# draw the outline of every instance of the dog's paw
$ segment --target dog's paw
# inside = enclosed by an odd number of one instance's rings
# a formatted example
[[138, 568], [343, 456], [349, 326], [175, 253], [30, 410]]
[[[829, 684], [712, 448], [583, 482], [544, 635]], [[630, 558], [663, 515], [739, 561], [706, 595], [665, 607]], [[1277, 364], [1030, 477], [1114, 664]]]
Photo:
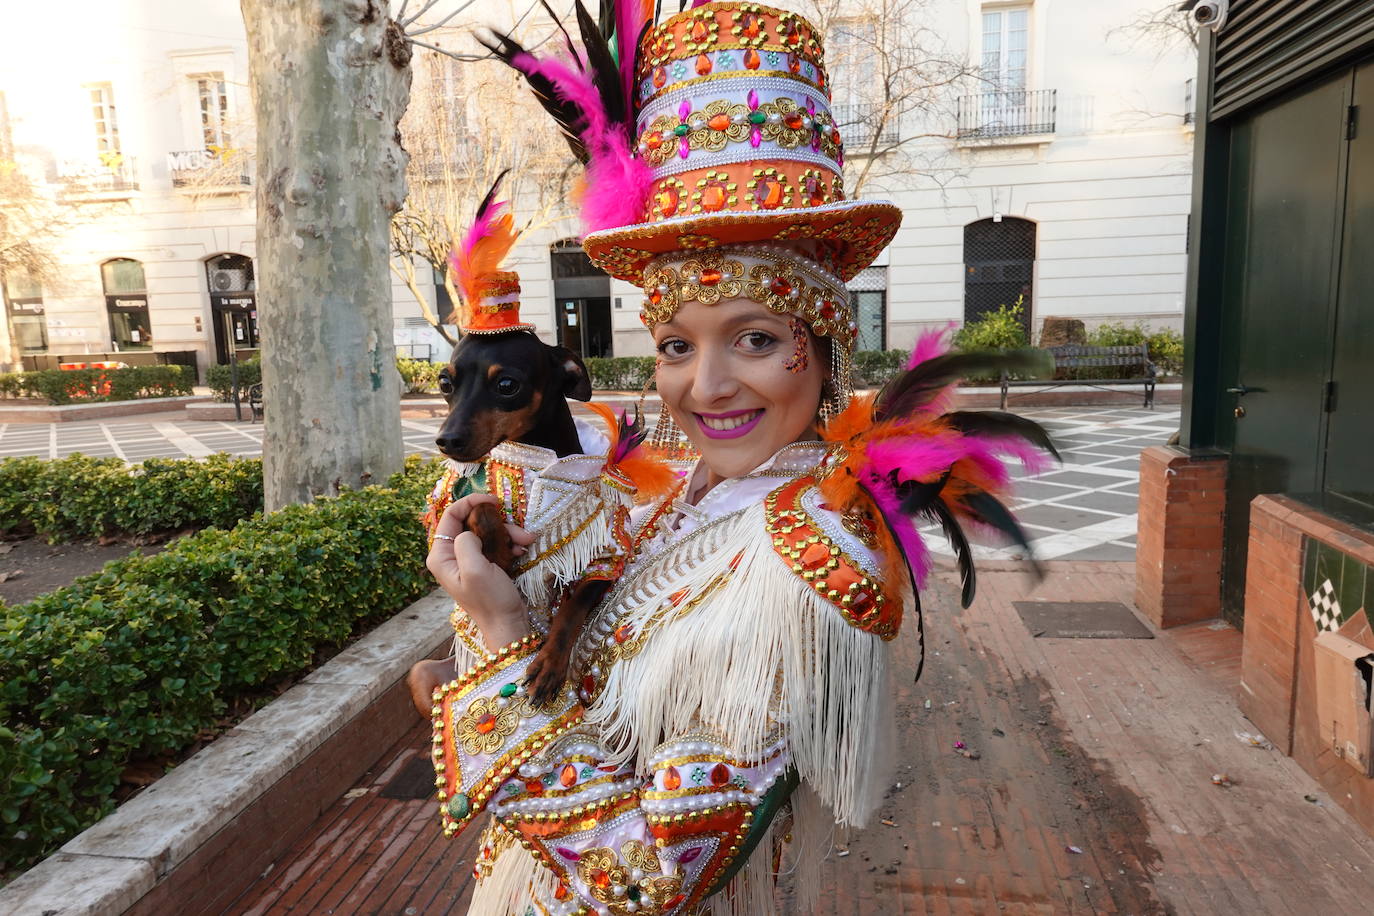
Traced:
[[566, 658], [560, 658], [546, 646], [542, 648], [526, 670], [525, 686], [532, 703], [536, 706], [546, 706], [553, 702], [558, 696], [566, 680], [568, 662]]

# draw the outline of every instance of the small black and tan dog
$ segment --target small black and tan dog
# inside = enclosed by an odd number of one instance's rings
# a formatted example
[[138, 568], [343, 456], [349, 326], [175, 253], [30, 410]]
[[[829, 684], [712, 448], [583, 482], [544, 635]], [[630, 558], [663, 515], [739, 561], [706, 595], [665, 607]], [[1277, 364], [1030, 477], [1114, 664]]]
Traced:
[[[440, 372], [439, 385], [450, 411], [435, 440], [444, 456], [460, 462], [478, 462], [505, 440], [548, 448], [562, 458], [582, 451], [567, 399], [587, 401], [592, 397], [589, 375], [581, 359], [569, 349], [546, 344], [530, 331], [513, 330], [497, 334], [469, 334], [459, 342], [448, 365]], [[541, 704], [552, 698], [565, 681], [571, 650], [588, 612], [603, 596], [609, 583], [595, 581], [572, 586], [554, 616], [542, 648], [528, 670], [527, 687], [533, 700]], [[510, 574], [515, 559], [503, 512], [491, 503], [477, 506], [465, 521], [466, 529], [474, 531], [482, 541], [484, 556]], [[423, 716], [429, 718], [434, 688], [452, 675], [452, 660], [425, 660], [412, 667], [407, 679], [414, 704]]]

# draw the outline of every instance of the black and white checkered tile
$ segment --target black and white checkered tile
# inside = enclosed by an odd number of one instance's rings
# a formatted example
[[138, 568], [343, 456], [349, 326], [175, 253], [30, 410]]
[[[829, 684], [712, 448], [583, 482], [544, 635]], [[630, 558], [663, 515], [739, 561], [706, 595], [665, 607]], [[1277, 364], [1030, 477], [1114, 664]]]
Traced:
[[1336, 596], [1336, 590], [1330, 579], [1325, 579], [1322, 583], [1309, 597], [1309, 605], [1312, 616], [1319, 632], [1338, 630], [1342, 620], [1341, 607]]

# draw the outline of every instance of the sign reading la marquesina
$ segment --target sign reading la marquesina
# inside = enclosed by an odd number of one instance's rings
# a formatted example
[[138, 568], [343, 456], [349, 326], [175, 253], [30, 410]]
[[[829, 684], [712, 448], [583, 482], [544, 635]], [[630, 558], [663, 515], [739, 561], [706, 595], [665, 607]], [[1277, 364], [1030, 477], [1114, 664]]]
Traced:
[[218, 310], [227, 310], [239, 312], [252, 312], [255, 308], [255, 295], [250, 292], [239, 292], [231, 295], [211, 293], [211, 302], [213, 307]]

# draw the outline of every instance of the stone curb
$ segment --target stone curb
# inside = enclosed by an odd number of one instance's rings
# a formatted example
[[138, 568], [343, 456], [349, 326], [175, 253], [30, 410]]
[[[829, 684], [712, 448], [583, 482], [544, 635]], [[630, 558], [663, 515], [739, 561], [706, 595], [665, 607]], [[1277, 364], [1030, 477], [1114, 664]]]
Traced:
[[17, 916], [102, 916], [121, 913], [136, 903], [220, 830], [400, 680], [411, 666], [451, 639], [450, 598], [438, 590], [398, 613], [269, 704], [167, 774], [135, 798], [0, 890], [0, 912]]
[[126, 401], [112, 401], [81, 404], [23, 406], [0, 406], [0, 422], [27, 423], [58, 423], [184, 410], [187, 405], [211, 400], [207, 396], [192, 395], [166, 398], [151, 398]]

